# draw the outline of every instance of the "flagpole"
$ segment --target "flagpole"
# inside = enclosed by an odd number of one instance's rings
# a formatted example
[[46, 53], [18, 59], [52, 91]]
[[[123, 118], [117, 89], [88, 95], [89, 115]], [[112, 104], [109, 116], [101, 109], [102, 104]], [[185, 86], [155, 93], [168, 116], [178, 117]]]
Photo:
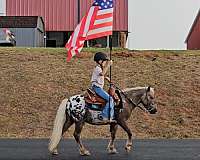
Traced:
[[[110, 60], [112, 60], [112, 35], [109, 35], [109, 42], [110, 56]], [[112, 79], [112, 66], [110, 66], [110, 89], [111, 87], [112, 83], [111, 85]], [[110, 113], [111, 109], [110, 104], [111, 106], [110, 102], [110, 98], [111, 98], [109, 95], [109, 121], [111, 117]]]
[[77, 24], [81, 23], [80, 22], [80, 0], [77, 0], [78, 8], [78, 18], [77, 16], [78, 20], [78, 23]]

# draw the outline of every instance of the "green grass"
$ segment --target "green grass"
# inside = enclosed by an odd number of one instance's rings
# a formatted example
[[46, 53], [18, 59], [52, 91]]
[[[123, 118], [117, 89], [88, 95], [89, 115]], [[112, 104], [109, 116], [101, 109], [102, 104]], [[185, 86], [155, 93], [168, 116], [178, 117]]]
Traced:
[[[0, 47], [1, 52], [2, 51], [7, 51], [5, 52], [11, 51], [20, 52], [18, 51], [26, 52], [30, 52], [41, 53], [46, 52], [44, 53], [59, 54], [66, 54], [67, 50], [64, 48], [42, 48], [44, 47], [40, 48], [34, 48], [26, 47], [28, 48], [20, 47], [12, 47], [14, 48], [8, 47]], [[108, 52], [111, 50], [108, 48], [83, 48], [82, 52], [90, 52], [92, 53], [101, 52], [99, 51], [104, 52]], [[127, 49], [119, 48], [113, 48], [113, 52], [129, 51]]]
[[[158, 54], [161, 55], [165, 56], [166, 55], [176, 55], [178, 56], [179, 54], [186, 55], [200, 55], [200, 51], [196, 50], [130, 50], [123, 48], [113, 48], [112, 51], [114, 53], [122, 52], [137, 53], [141, 54], [145, 53], [149, 53], [150, 52], [156, 55]], [[67, 52], [68, 51], [64, 48], [36, 48], [26, 47], [28, 48], [20, 47], [0, 47], [0, 54], [3, 50], [3, 52], [10, 52], [8, 51], [15, 52], [21, 52], [36, 53], [41, 53], [58, 54], [66, 54]], [[108, 48], [82, 48], [84, 49], [80, 52], [87, 52], [91, 53], [102, 52], [110, 53], [110, 49]]]

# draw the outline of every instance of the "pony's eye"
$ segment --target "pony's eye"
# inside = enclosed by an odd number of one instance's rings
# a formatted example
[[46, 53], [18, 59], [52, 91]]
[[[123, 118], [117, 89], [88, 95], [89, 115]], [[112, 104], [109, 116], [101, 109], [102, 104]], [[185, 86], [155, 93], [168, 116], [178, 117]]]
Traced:
[[150, 96], [149, 95], [150, 99], [154, 99], [154, 97]]

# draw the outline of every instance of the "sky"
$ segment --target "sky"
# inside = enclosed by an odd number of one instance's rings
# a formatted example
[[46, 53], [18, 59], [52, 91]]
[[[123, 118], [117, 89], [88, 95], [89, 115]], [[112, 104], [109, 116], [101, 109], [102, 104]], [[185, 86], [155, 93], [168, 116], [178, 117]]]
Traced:
[[200, 7], [200, 0], [129, 0], [129, 35], [128, 48], [133, 49], [170, 49], [183, 50], [187, 48], [184, 42], [187, 36], [197, 14]]

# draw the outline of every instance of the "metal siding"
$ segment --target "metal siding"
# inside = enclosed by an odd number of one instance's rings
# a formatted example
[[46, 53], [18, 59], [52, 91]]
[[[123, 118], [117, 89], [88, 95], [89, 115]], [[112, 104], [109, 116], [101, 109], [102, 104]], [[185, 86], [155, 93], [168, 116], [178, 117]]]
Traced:
[[40, 32], [37, 28], [8, 28], [15, 34], [16, 46], [21, 47], [44, 47], [44, 33]]
[[[113, 26], [114, 24], [113, 29], [115, 31], [128, 31], [128, 0], [114, 0], [114, 13], [113, 17], [114, 19]], [[81, 1], [80, 16], [83, 17], [87, 12], [94, 1], [95, 0], [88, 0], [87, 2], [89, 3], [85, 3], [85, 1]]]
[[45, 27], [43, 22], [42, 17], [40, 17], [38, 18], [37, 29], [38, 27], [41, 31], [42, 32], [44, 33], [45, 31], [44, 32], [44, 27]]
[[76, 2], [73, 0], [57, 0], [55, 4], [55, 0], [7, 0], [7, 10], [6, 8], [7, 15], [14, 16], [14, 15], [23, 16], [31, 16], [35, 15], [38, 16], [42, 16], [45, 23], [46, 29], [46, 31], [73, 31], [77, 23], [73, 20], [77, 19], [77, 15], [76, 8]]
[[124, 15], [120, 15], [122, 16], [122, 19], [124, 19], [124, 26], [123, 27], [124, 31], [128, 31], [128, 0], [125, 0], [123, 12], [124, 12]]
[[10, 28], [10, 30], [14, 32], [16, 41], [16, 46], [21, 47], [33, 47], [34, 45], [34, 38], [35, 40], [34, 29], [32, 28]]
[[80, 15], [81, 19], [84, 15], [86, 15], [87, 12], [91, 6], [93, 4], [94, 0], [88, 0], [86, 4], [86, 2], [82, 0], [81, 2], [80, 0]]
[[34, 33], [34, 38], [35, 36], [34, 41], [34, 47], [38, 46], [39, 48], [38, 43], [38, 35], [37, 28], [35, 28]]
[[34, 32], [35, 32], [35, 41], [34, 44], [35, 42], [35, 47], [44, 47], [44, 33], [43, 33], [39, 30], [36, 28]]
[[116, 31], [128, 31], [128, 0], [114, 0], [114, 6], [115, 4], [114, 13], [114, 26], [113, 30]]
[[33, 43], [34, 45], [32, 46], [36, 47], [37, 45], [37, 28], [34, 28], [33, 35], [34, 33], [34, 38]]
[[23, 10], [22, 14], [24, 15], [28, 13], [28, 6], [27, 8], [28, 4], [28, 1], [24, 1], [22, 10]]
[[35, 47], [38, 46], [36, 47], [40, 47], [40, 40], [39, 37], [40, 39], [39, 30], [37, 29], [35, 29]]
[[[73, 31], [75, 27], [77, 24], [77, 1], [75, 0], [22, 0], [6, 0], [7, 3], [6, 12], [8, 16], [42, 16], [45, 23], [46, 31]], [[114, 31], [128, 31], [128, 0], [114, 0], [115, 4], [114, 15]], [[81, 4], [80, 9], [81, 17], [83, 17], [93, 2], [93, 0], [88, 0], [87, 4], [85, 0], [80, 0]]]
[[40, 32], [38, 29], [35, 29], [35, 47], [44, 47], [44, 42], [43, 44], [44, 38], [44, 33]]
[[[120, 13], [118, 12], [120, 8], [118, 6], [119, 6], [119, 1], [118, 0], [114, 0], [114, 6], [116, 7], [114, 8], [114, 14], [113, 17], [114, 19], [113, 19], [113, 29], [115, 32], [116, 28], [118, 28], [119, 23], [118, 23], [119, 21], [116, 20], [117, 16]], [[118, 8], [117, 7], [118, 7]], [[117, 8], [117, 9], [116, 9]]]
[[197, 22], [193, 28], [193, 29], [187, 43], [187, 48], [190, 49], [200, 49], [200, 17], [199, 15]]
[[38, 25], [36, 29], [35, 30], [35, 37], [36, 35], [35, 42], [36, 40], [35, 44], [36, 42], [36, 47], [44, 47], [44, 25], [41, 17], [39, 17], [38, 20]]

